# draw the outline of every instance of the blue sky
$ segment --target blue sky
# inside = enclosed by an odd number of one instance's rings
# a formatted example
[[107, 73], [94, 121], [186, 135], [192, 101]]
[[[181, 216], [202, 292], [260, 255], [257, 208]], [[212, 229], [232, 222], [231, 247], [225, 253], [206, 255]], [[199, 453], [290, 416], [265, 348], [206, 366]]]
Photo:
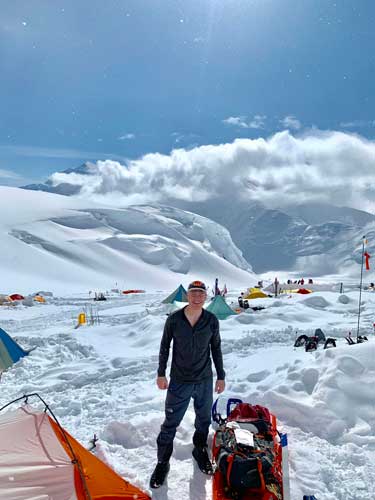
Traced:
[[375, 3], [371, 0], [148, 0], [60, 0], [13, 0], [3, 4], [0, 20], [0, 183], [15, 185], [42, 179], [53, 172], [78, 165], [87, 160], [110, 159], [125, 162], [151, 152], [169, 153], [173, 148], [190, 148], [194, 145], [230, 142], [239, 137], [268, 137], [285, 127], [298, 135], [312, 127], [324, 130], [342, 130], [373, 139], [375, 134]]

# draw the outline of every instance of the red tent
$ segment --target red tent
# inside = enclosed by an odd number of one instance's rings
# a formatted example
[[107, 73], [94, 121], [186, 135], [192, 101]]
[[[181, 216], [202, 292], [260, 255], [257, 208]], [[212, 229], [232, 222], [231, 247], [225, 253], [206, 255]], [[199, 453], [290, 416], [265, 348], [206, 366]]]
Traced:
[[300, 288], [302, 289], [299, 289], [297, 293], [304, 294], [308, 294], [312, 293], [312, 291], [304, 288]]
[[25, 298], [25, 297], [19, 294], [13, 294], [9, 296], [13, 301], [22, 300], [26, 299]]

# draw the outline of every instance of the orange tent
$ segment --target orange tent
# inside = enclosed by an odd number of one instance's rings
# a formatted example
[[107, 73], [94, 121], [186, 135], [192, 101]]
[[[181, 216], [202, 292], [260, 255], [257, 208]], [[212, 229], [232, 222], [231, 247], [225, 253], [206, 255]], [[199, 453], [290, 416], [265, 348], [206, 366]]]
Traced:
[[36, 301], [40, 303], [45, 303], [46, 301], [44, 297], [39, 295], [35, 295], [33, 298], [35, 302]]
[[45, 412], [37, 410], [27, 404], [15, 410], [0, 414], [0, 498], [8, 500], [28, 500], [32, 498], [49, 498], [56, 500], [150, 500], [149, 496], [123, 479], [109, 467], [81, 445], [63, 429]]

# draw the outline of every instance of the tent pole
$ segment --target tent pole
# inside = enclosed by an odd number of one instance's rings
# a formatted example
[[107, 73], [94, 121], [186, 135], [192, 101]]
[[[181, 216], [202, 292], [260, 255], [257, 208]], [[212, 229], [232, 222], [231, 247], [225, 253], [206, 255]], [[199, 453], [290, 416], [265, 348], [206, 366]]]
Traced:
[[364, 254], [364, 250], [365, 240], [366, 236], [363, 236], [362, 245], [362, 251], [361, 266], [360, 285], [359, 299], [358, 312], [357, 330], [356, 339], [356, 340], [358, 344], [359, 330], [360, 321], [361, 297], [362, 291], [363, 271]]

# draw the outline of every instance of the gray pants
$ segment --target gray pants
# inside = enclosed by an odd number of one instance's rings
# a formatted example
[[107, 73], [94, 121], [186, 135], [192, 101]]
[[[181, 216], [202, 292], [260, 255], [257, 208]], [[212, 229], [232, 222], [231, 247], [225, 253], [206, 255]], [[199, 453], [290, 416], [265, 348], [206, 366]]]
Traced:
[[182, 384], [171, 381], [168, 388], [165, 405], [165, 419], [161, 427], [161, 430], [157, 439], [158, 451], [158, 462], [168, 462], [172, 454], [173, 448], [173, 442], [177, 428], [181, 422], [186, 412], [191, 398], [193, 398], [196, 417], [195, 420], [195, 432], [193, 438], [193, 442], [196, 447], [206, 446], [210, 423], [211, 423], [211, 411], [213, 399], [213, 380], [210, 378], [200, 383], [194, 384]]

